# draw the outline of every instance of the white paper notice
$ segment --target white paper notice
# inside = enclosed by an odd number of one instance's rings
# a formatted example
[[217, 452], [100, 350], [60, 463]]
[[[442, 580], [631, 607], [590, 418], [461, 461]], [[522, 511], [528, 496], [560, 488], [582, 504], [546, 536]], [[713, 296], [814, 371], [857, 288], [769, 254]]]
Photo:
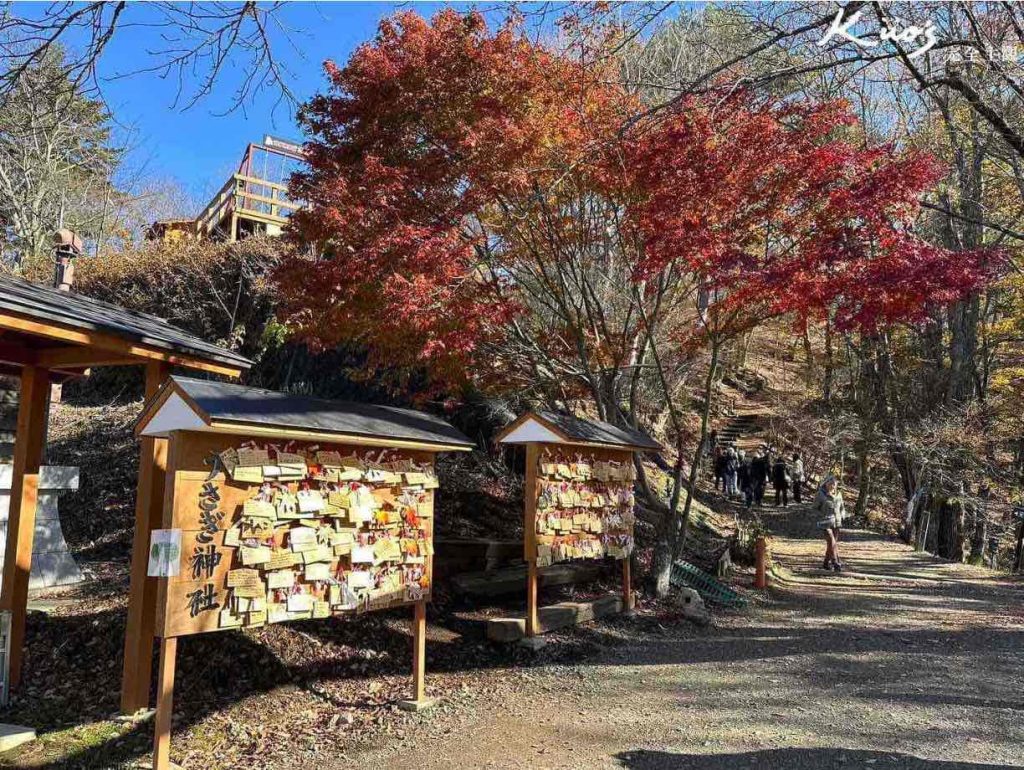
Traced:
[[151, 577], [175, 577], [179, 575], [180, 563], [182, 529], [158, 529], [152, 531], [147, 575]]

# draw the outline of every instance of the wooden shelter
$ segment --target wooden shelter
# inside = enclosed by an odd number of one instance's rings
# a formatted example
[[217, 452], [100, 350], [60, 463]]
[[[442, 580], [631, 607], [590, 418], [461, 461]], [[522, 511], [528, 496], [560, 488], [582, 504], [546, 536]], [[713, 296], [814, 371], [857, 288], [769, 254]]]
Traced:
[[[11, 612], [9, 683], [16, 686], [20, 678], [40, 465], [44, 448], [50, 382], [82, 374], [90, 367], [145, 365], [146, 396], [154, 396], [174, 366], [236, 378], [252, 365], [248, 359], [206, 342], [155, 317], [71, 293], [33, 284], [14, 276], [0, 275], [0, 373], [20, 376], [20, 393], [13, 463], [13, 476], [0, 608]], [[148, 437], [142, 441], [133, 550], [133, 564], [142, 564], [142, 570], [133, 567], [125, 649], [122, 709], [128, 714], [148, 705], [155, 616], [156, 581], [146, 579], [143, 556], [148, 546], [149, 532], [160, 520], [167, 442]]]
[[526, 445], [526, 470], [524, 524], [524, 557], [528, 565], [527, 590], [526, 637], [532, 637], [540, 632], [537, 601], [538, 567], [564, 560], [611, 557], [622, 561], [623, 587], [623, 610], [632, 610], [634, 600], [631, 586], [630, 559], [633, 547], [633, 460], [635, 452], [662, 451], [662, 446], [642, 432], [620, 428], [604, 422], [545, 411], [524, 413], [500, 432], [494, 441], [508, 445]]
[[[173, 376], [146, 406], [137, 426], [139, 436], [169, 439], [162, 527], [154, 535], [150, 551], [132, 554], [159, 579], [156, 629], [161, 641], [153, 767], [162, 770], [168, 767], [176, 643], [180, 636], [413, 605], [413, 698], [404, 703], [415, 709], [425, 706], [425, 610], [432, 586], [434, 462], [438, 451], [469, 451], [474, 443], [439, 417], [411, 410], [359, 403], [336, 402], [229, 384]], [[153, 559], [168, 547], [164, 566]]]

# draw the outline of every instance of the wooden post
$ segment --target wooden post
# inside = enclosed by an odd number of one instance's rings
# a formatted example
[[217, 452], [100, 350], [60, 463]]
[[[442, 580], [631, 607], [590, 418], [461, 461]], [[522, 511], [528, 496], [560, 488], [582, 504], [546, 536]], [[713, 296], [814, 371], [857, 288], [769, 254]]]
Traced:
[[756, 551], [755, 558], [755, 588], [762, 589], [767, 588], [767, 575], [766, 571], [767, 553], [767, 542], [766, 537], [762, 536], [757, 538], [755, 547]]
[[13, 471], [0, 607], [11, 612], [9, 678], [10, 687], [17, 686], [20, 681], [23, 653], [28, 589], [31, 567], [40, 468], [46, 433], [47, 399], [49, 391], [49, 369], [26, 365], [21, 371], [19, 404], [13, 462]]
[[414, 701], [422, 704], [425, 700], [425, 654], [426, 632], [426, 600], [414, 603], [414, 614], [412, 624], [413, 648], [413, 685]]
[[537, 566], [535, 560], [528, 562], [527, 589], [527, 605], [525, 627], [525, 633], [527, 637], [533, 637], [537, 635], [539, 629], [537, 600], [538, 586]]
[[152, 770], [168, 770], [170, 763], [169, 755], [173, 705], [173, 692], [177, 637], [161, 638], [156, 711], [155, 720]]
[[[131, 565], [129, 606], [126, 624], [121, 697], [121, 709], [123, 714], [131, 714], [148, 707], [151, 676], [158, 578], [147, 578], [148, 553], [151, 530], [161, 527], [167, 459], [167, 440], [144, 437], [141, 441], [141, 447]], [[145, 392], [147, 400], [154, 395], [169, 375], [170, 368], [164, 361], [147, 364]]]
[[634, 608], [635, 604], [631, 584], [631, 556], [626, 556], [622, 561], [623, 602], [623, 612], [631, 612]]
[[525, 500], [524, 535], [524, 557], [528, 565], [527, 584], [527, 604], [525, 624], [525, 633], [527, 638], [536, 636], [539, 630], [537, 610], [538, 574], [537, 563], [536, 520], [538, 463], [539, 461], [539, 446], [535, 443], [528, 443], [526, 447], [526, 468], [524, 492]]

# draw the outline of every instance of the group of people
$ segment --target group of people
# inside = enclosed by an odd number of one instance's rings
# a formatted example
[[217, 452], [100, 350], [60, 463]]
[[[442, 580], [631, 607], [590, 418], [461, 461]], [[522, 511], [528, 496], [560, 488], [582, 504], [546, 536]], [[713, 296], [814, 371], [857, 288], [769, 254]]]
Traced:
[[789, 461], [781, 452], [773, 458], [771, 449], [767, 444], [756, 450], [749, 459], [743, 450], [738, 450], [732, 446], [724, 447], [715, 445], [712, 468], [714, 473], [716, 489], [720, 487], [726, 496], [736, 498], [743, 497], [748, 508], [755, 504], [763, 505], [764, 496], [769, 484], [773, 487], [775, 494], [775, 505], [784, 507], [788, 505], [791, 491], [794, 503], [802, 503], [802, 486], [805, 481], [803, 462], [799, 452], [794, 452]]
[[[743, 498], [748, 509], [755, 504], [762, 505], [766, 489], [770, 483], [775, 491], [775, 506], [788, 506], [790, 492], [795, 503], [801, 504], [803, 484], [807, 482], [801, 452], [793, 452], [789, 461], [782, 452], [773, 457], [771, 446], [763, 445], [749, 459], [743, 450], [738, 450], [732, 446], [724, 447], [714, 445], [712, 466], [717, 491], [719, 487], [728, 498]], [[820, 517], [816, 524], [823, 532], [826, 542], [826, 548], [823, 569], [840, 572], [844, 569], [839, 556], [839, 537], [845, 514], [844, 503], [838, 477], [830, 474], [824, 479], [815, 496], [812, 507]]]

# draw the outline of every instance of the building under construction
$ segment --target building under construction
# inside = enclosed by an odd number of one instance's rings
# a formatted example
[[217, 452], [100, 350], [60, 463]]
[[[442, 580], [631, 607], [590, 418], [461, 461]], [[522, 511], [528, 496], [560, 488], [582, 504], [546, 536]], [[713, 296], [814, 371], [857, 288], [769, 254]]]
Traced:
[[249, 144], [237, 170], [195, 219], [169, 219], [156, 222], [147, 230], [146, 238], [153, 240], [175, 241], [185, 239], [209, 239], [225, 241], [235, 241], [253, 234], [279, 235], [288, 219], [299, 206], [287, 198], [287, 183], [291, 174], [299, 169], [304, 162], [301, 145], [267, 135], [262, 142]]

